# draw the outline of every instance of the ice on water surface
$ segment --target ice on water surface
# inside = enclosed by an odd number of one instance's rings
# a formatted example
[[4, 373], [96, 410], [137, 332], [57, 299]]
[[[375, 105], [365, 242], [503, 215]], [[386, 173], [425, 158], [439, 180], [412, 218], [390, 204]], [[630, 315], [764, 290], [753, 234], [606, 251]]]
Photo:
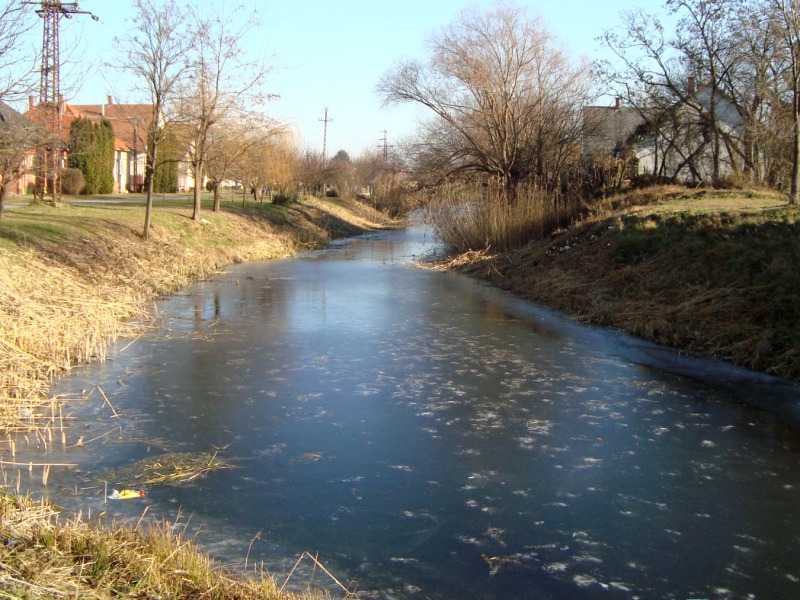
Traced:
[[[94, 374], [121, 413], [160, 416], [123, 423], [131, 440], [163, 440], [166, 447], [206, 451], [215, 446], [242, 460], [236, 469], [210, 477], [189, 489], [151, 490], [148, 501], [165, 512], [181, 507], [204, 525], [205, 540], [223, 556], [245, 556], [256, 531], [264, 533], [249, 555], [279, 573], [304, 550], [314, 551], [344, 579], [357, 579], [370, 597], [480, 598], [502, 591], [509, 597], [641, 598], [725, 594], [735, 597], [777, 589], [786, 597], [800, 597], [800, 575], [788, 552], [800, 543], [800, 466], [798, 437], [730, 399], [713, 381], [698, 383], [623, 358], [616, 338], [565, 323], [459, 277], [406, 267], [405, 251], [394, 249], [379, 237], [304, 259], [238, 267], [219, 281], [202, 284], [159, 308], [167, 339], [143, 339], [126, 373], [122, 358]], [[108, 460], [105, 446], [90, 460]], [[370, 258], [359, 260], [362, 245]]]

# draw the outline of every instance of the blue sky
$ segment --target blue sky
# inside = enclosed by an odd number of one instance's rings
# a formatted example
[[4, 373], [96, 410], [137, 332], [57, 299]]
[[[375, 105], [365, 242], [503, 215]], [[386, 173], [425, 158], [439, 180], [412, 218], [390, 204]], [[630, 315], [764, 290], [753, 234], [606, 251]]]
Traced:
[[[421, 110], [407, 106], [384, 108], [374, 90], [381, 76], [401, 58], [425, 58], [425, 39], [453, 20], [461, 10], [470, 6], [492, 6], [492, 1], [446, 0], [265, 0], [245, 0], [245, 4], [258, 9], [261, 23], [248, 37], [248, 50], [262, 53], [274, 67], [264, 83], [267, 91], [281, 97], [264, 106], [266, 114], [290, 123], [296, 128], [304, 146], [322, 150], [324, 108], [329, 108], [327, 151], [329, 156], [342, 148], [355, 158], [365, 150], [376, 149], [385, 129], [390, 144], [412, 133], [421, 114]], [[79, 104], [101, 104], [109, 93], [120, 101], [135, 101], [131, 85], [116, 73], [99, 65], [115, 56], [114, 37], [124, 36], [132, 11], [130, 0], [80, 0], [80, 9], [91, 11], [101, 19], [98, 23], [84, 16], [62, 22], [62, 53], [69, 40], [80, 39], [79, 48], [86, 74], [81, 86], [65, 90], [69, 102]], [[656, 3], [633, 0], [553, 0], [532, 2], [521, 0], [517, 4], [532, 7], [573, 54], [596, 58], [602, 51], [595, 40], [604, 30], [618, 26], [620, 10], [640, 6], [653, 10]], [[215, 0], [230, 7], [234, 2]]]

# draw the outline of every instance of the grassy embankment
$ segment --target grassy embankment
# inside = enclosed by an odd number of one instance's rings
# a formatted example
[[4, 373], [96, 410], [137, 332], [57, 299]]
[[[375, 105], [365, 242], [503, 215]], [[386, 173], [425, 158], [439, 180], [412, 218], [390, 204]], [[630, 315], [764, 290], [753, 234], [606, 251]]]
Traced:
[[[1, 467], [18, 468], [13, 463], [13, 432], [29, 431], [38, 439], [53, 441], [54, 428], [65, 443], [75, 443], [70, 431], [63, 432], [59, 399], [47, 397], [51, 379], [80, 363], [104, 359], [108, 342], [142, 327], [152, 300], [205, 277], [225, 264], [283, 257], [327, 243], [331, 238], [348, 236], [389, 224], [377, 213], [357, 202], [313, 199], [286, 207], [257, 204], [225, 203], [222, 213], [203, 211], [201, 222], [192, 222], [186, 202], [168, 202], [157, 205], [150, 241], [141, 239], [144, 207], [132, 205], [54, 208], [42, 205], [7, 211], [0, 223], [0, 428], [8, 433], [0, 441]], [[0, 495], [0, 597], [51, 598], [167, 597], [172, 598], [283, 598], [274, 581], [265, 575], [244, 579], [223, 572], [166, 524], [144, 527], [140, 530], [90, 528], [79, 520], [60, 521], [52, 508], [21, 498]]]
[[800, 382], [800, 207], [788, 205], [784, 196], [770, 192], [691, 190], [674, 186], [642, 190], [596, 202], [580, 222], [555, 234], [507, 252], [467, 252], [450, 264], [523, 297], [554, 307], [590, 323], [619, 328], [641, 338], [682, 349], [691, 354], [721, 358], [751, 369]]

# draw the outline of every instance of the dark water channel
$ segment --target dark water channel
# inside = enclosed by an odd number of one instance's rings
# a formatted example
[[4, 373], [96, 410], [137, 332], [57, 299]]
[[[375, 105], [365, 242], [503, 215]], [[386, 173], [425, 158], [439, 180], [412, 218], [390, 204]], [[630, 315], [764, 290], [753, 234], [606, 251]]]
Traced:
[[[45, 492], [64, 507], [135, 520], [147, 504], [151, 515], [190, 515], [203, 543], [222, 560], [243, 563], [249, 547], [249, 564], [262, 561], [272, 573], [283, 576], [307, 549], [343, 581], [354, 581], [367, 598], [800, 598], [800, 435], [791, 422], [799, 389], [717, 363], [693, 361], [610, 332], [584, 327], [461, 277], [413, 267], [414, 259], [434, 247], [424, 226], [412, 228], [361, 238], [291, 260], [239, 266], [158, 304], [160, 327], [123, 350], [125, 340], [105, 365], [95, 365], [62, 382], [59, 393], [100, 385], [121, 417], [113, 420], [108, 406], [96, 399], [70, 409], [87, 421], [86, 440], [119, 425], [122, 432], [78, 449], [52, 451], [49, 459], [80, 461], [80, 470], [53, 472]], [[239, 468], [216, 472], [185, 487], [152, 486], [144, 502], [103, 503], [102, 489], [85, 485], [96, 473], [164, 452], [205, 452], [220, 446]], [[788, 410], [778, 414], [759, 408], [758, 403], [780, 404]]]

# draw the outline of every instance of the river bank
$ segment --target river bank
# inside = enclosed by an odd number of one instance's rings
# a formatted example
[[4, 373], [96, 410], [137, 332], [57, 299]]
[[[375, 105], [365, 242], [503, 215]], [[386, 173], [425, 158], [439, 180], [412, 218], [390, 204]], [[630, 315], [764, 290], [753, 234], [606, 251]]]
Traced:
[[564, 311], [586, 323], [619, 329], [638, 337], [694, 355], [722, 359], [750, 369], [796, 381], [800, 380], [800, 256], [800, 207], [788, 205], [784, 196], [772, 192], [693, 190], [677, 187], [658, 187], [597, 201], [581, 222], [546, 239], [536, 240], [517, 250], [503, 253], [471, 252], [452, 259], [446, 266], [478, 277], [520, 297]]

